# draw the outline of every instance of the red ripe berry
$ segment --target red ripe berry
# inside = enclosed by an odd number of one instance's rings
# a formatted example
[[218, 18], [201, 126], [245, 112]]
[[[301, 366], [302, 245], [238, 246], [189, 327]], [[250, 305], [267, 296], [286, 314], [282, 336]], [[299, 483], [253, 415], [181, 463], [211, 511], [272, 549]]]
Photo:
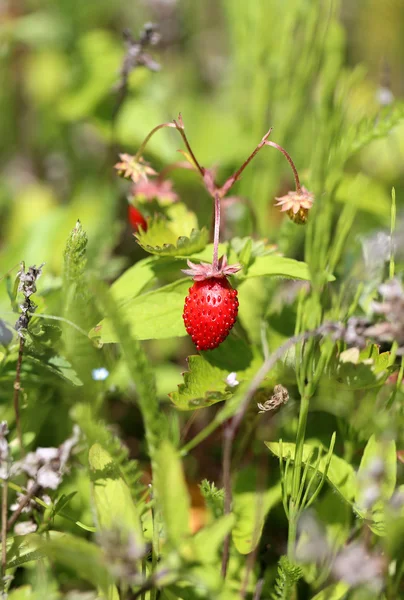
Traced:
[[226, 339], [237, 318], [238, 308], [237, 291], [233, 288], [225, 277], [211, 277], [200, 281], [195, 281], [194, 285], [189, 289], [189, 294], [185, 299], [185, 304], [183, 314], [184, 323], [187, 330], [198, 350], [207, 350], [216, 348]]
[[147, 221], [138, 209], [132, 205], [128, 205], [128, 219], [131, 225], [136, 233], [141, 227], [145, 231], [147, 231]]

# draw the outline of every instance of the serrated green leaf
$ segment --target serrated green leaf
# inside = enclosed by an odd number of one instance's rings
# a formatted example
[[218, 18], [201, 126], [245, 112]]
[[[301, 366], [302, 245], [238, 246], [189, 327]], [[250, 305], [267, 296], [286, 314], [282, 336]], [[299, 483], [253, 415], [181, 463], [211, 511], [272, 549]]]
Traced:
[[140, 246], [150, 253], [162, 256], [188, 256], [193, 253], [203, 250], [208, 242], [209, 234], [207, 229], [198, 230], [197, 220], [195, 214], [187, 209], [183, 203], [176, 203], [169, 207], [166, 212], [168, 218], [159, 217], [149, 222], [147, 231], [141, 230], [136, 234], [136, 238]]
[[68, 382], [76, 386], [82, 386], [83, 384], [77, 375], [71, 364], [64, 357], [57, 355], [49, 356], [47, 353], [42, 356], [40, 354], [34, 355], [29, 349], [25, 355], [25, 359], [29, 362], [36, 364], [56, 375]]
[[181, 461], [177, 452], [166, 439], [161, 445], [156, 454], [155, 470], [154, 474], [155, 480], [155, 489], [159, 504], [161, 507], [167, 538], [172, 547], [177, 549], [186, 536], [190, 534], [189, 518], [190, 500], [184, 477]]
[[[190, 280], [182, 279], [173, 283], [135, 298], [120, 308], [120, 315], [130, 328], [130, 334], [139, 340], [152, 339], [163, 339], [173, 337], [181, 337], [187, 335], [182, 317], [185, 296], [190, 286]], [[99, 339], [100, 343], [115, 343], [119, 341], [110, 319], [106, 318], [90, 331], [90, 337]]]
[[[343, 459], [333, 454], [330, 462], [327, 475], [327, 480], [347, 502], [352, 503], [355, 492], [355, 472], [352, 466]], [[312, 444], [308, 443], [304, 445], [302, 461], [305, 465], [312, 455], [314, 450], [321, 445], [317, 442]], [[282, 456], [285, 460], [289, 455], [294, 461], [295, 453], [295, 443], [282, 443]], [[279, 443], [271, 442], [265, 442], [265, 444], [274, 455], [279, 457], [281, 449]], [[323, 475], [327, 462], [327, 457], [324, 455], [321, 459], [318, 468], [318, 473]], [[314, 462], [313, 457], [310, 462]]]
[[225, 400], [232, 396], [232, 392], [225, 382], [226, 374], [223, 370], [212, 365], [201, 356], [197, 355], [192, 355], [187, 358], [188, 366], [188, 370], [184, 374], [184, 382], [178, 386], [178, 391], [170, 393], [169, 395], [174, 404], [181, 410], [191, 410], [206, 407]]
[[235, 520], [234, 514], [229, 514], [216, 520], [211, 524], [198, 531], [196, 535], [192, 538], [192, 549], [198, 562], [204, 564], [215, 563], [218, 559], [218, 552], [227, 534], [230, 532]]
[[235, 516], [235, 523], [232, 533], [233, 541], [238, 551], [242, 554], [247, 554], [251, 552], [256, 548], [261, 536], [266, 517], [270, 509], [278, 503], [281, 499], [281, 489], [280, 484], [262, 491], [259, 490], [260, 483], [258, 479], [257, 470], [249, 467], [244, 469], [238, 473], [235, 482], [233, 492], [233, 512]]
[[155, 221], [148, 229], [146, 233], [140, 232], [137, 235], [137, 241], [142, 248], [149, 253], [161, 256], [188, 256], [194, 252], [198, 252], [206, 246], [209, 235], [208, 231], [204, 228], [200, 230], [193, 229], [188, 236], [184, 236], [176, 237], [169, 229], [164, 221]]
[[242, 340], [230, 337], [214, 351], [205, 352], [201, 355], [191, 355], [188, 359], [188, 370], [183, 374], [185, 382], [178, 386], [178, 391], [169, 394], [170, 398], [180, 410], [192, 410], [206, 407], [216, 403], [230, 399], [233, 395], [236, 389], [228, 386], [226, 379], [230, 372], [236, 372], [238, 381], [241, 382], [247, 379], [259, 369], [261, 358], [256, 348], [251, 348]]
[[89, 462], [91, 470], [92, 488], [94, 502], [96, 511], [97, 523], [101, 531], [116, 529], [120, 531], [124, 531], [135, 535], [137, 540], [142, 540], [142, 534], [140, 521], [128, 487], [126, 483], [120, 474], [119, 468], [114, 462], [109, 453], [104, 450], [101, 445], [97, 443], [90, 448], [89, 455]]

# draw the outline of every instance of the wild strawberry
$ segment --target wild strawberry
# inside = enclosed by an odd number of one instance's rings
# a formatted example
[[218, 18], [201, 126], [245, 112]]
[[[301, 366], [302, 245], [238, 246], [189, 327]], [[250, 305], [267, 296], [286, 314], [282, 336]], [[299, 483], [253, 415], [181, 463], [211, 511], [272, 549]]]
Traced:
[[219, 261], [216, 270], [211, 265], [204, 263], [196, 265], [188, 261], [189, 269], [183, 271], [187, 274], [193, 275], [195, 282], [189, 290], [189, 294], [185, 299], [183, 318], [186, 329], [196, 346], [197, 350], [207, 350], [216, 348], [226, 339], [236, 320], [238, 311], [237, 291], [231, 285], [227, 279], [227, 275], [234, 273], [240, 269], [239, 265], [228, 266], [224, 256]]
[[137, 208], [130, 204], [128, 207], [128, 219], [134, 231], [137, 232], [141, 227], [145, 231], [147, 231], [147, 222], [142, 214]]

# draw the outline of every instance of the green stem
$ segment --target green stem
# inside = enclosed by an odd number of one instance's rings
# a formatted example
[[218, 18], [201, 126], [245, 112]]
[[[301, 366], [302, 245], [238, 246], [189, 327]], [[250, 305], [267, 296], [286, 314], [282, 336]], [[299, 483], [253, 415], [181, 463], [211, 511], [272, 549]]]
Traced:
[[186, 456], [189, 452], [203, 441], [221, 425], [221, 421], [213, 420], [191, 440], [185, 445], [183, 447], [180, 451], [180, 456], [182, 457]]
[[[159, 542], [158, 517], [156, 508], [152, 508], [153, 533], [152, 548], [152, 558], [151, 577], [154, 577], [156, 570], [158, 562], [159, 548]], [[157, 587], [153, 586], [150, 591], [150, 600], [156, 600], [157, 596]]]
[[297, 433], [296, 440], [295, 455], [292, 478], [292, 487], [289, 505], [289, 524], [288, 547], [288, 557], [293, 560], [296, 542], [297, 530], [297, 523], [299, 516], [299, 511], [298, 500], [303, 459], [303, 452], [308, 412], [309, 410], [310, 396], [304, 393], [301, 400]]

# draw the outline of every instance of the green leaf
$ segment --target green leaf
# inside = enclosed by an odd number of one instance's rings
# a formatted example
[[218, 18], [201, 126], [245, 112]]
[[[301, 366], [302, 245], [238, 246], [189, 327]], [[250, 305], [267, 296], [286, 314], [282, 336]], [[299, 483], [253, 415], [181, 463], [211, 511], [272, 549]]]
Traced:
[[58, 563], [70, 570], [82, 579], [89, 582], [96, 588], [100, 588], [107, 597], [110, 586], [113, 582], [108, 570], [105, 567], [105, 558], [101, 548], [90, 542], [81, 538], [75, 537], [69, 534], [62, 534], [59, 536], [55, 537], [49, 541], [41, 540], [39, 544], [49, 558], [54, 563]]
[[345, 543], [349, 536], [352, 522], [352, 513], [351, 506], [341, 498], [340, 494], [335, 494], [333, 488], [327, 488], [316, 501], [316, 512], [321, 523], [326, 529], [328, 542], [332, 548], [339, 548]]
[[280, 501], [281, 497], [281, 489], [280, 484], [262, 491], [259, 490], [260, 484], [259, 475], [256, 469], [250, 468], [245, 468], [238, 473], [233, 490], [233, 510], [235, 517], [235, 525], [232, 532], [233, 541], [238, 551], [242, 554], [247, 554], [251, 552], [256, 548], [261, 536], [266, 517], [270, 509]]
[[188, 370], [184, 374], [184, 382], [178, 386], [179, 390], [168, 395], [180, 410], [192, 410], [202, 408], [227, 400], [233, 396], [236, 388], [230, 388], [225, 381], [230, 372], [236, 372], [238, 381], [246, 380], [257, 371], [261, 363], [261, 359], [256, 348], [251, 348], [242, 340], [230, 337], [218, 348], [200, 355], [192, 355], [188, 357]]
[[[125, 320], [129, 328], [130, 335], [139, 340], [152, 339], [163, 339], [173, 337], [181, 337], [187, 335], [182, 317], [185, 296], [190, 286], [190, 280], [182, 279], [173, 283], [137, 297], [120, 308], [118, 317]], [[99, 339], [100, 343], [118, 343], [118, 338], [110, 318], [106, 318], [90, 331], [90, 337]]]
[[46, 557], [46, 553], [42, 550], [34, 550], [30, 552], [27, 552], [15, 559], [8, 562], [7, 565], [7, 569], [17, 568], [29, 562], [36, 561]]
[[165, 221], [159, 220], [153, 222], [149, 227], [147, 232], [139, 232], [136, 237], [139, 244], [144, 250], [152, 254], [163, 256], [188, 256], [193, 253], [201, 251], [206, 246], [209, 236], [208, 230], [204, 228], [200, 230], [193, 229], [188, 236], [177, 236], [170, 230]]
[[119, 469], [108, 453], [104, 450], [100, 444], [95, 444], [90, 448], [89, 455], [89, 461], [92, 472], [92, 489], [98, 525], [101, 531], [106, 530], [116, 529], [120, 531], [130, 532], [134, 534], [138, 540], [142, 540], [142, 532], [139, 517], [132, 499], [129, 488], [121, 476]]
[[245, 243], [239, 254], [239, 260], [245, 271], [246, 273], [247, 271], [252, 257], [252, 253], [253, 243], [251, 238], [248, 238]]
[[159, 217], [149, 222], [147, 231], [141, 230], [136, 234], [136, 238], [140, 246], [150, 253], [162, 256], [188, 256], [193, 253], [203, 250], [208, 242], [209, 234], [208, 230], [204, 227], [201, 231], [197, 229], [197, 220], [195, 214], [187, 209], [183, 203], [177, 203], [169, 206], [166, 212], [168, 219]]
[[358, 484], [355, 496], [355, 501], [360, 504], [361, 495], [361, 491], [366, 483], [370, 480], [369, 472], [375, 460], [382, 461], [384, 469], [381, 484], [381, 493], [384, 500], [389, 500], [395, 490], [397, 474], [397, 463], [396, 444], [394, 440], [377, 440], [373, 434], [368, 441], [362, 457], [357, 475]]
[[324, 589], [313, 597], [312, 600], [343, 600], [345, 597], [347, 592], [349, 588], [349, 585], [343, 582], [339, 582], [331, 585]]
[[168, 395], [175, 405], [182, 410], [191, 410], [208, 407], [218, 402], [226, 400], [231, 397], [232, 392], [225, 382], [226, 374], [223, 370], [212, 365], [201, 356], [197, 355], [187, 357], [188, 369], [184, 374], [184, 382], [178, 386], [178, 392], [173, 392]]
[[192, 548], [195, 555], [195, 559], [202, 564], [207, 564], [216, 562], [218, 559], [219, 550], [226, 536], [230, 532], [235, 520], [234, 514], [229, 514], [218, 519], [211, 524], [198, 531], [192, 540]]
[[[384, 217], [384, 221], [390, 218], [391, 199], [389, 194], [386, 190], [385, 187], [376, 181], [366, 177], [362, 172], [354, 176], [345, 174], [335, 196], [338, 201], [352, 205], [365, 212], [373, 214], [380, 217]], [[369, 197], [372, 197], [372, 202], [369, 202]]]
[[167, 441], [163, 441], [156, 454], [155, 473], [154, 471], [156, 496], [161, 507], [167, 538], [172, 547], [177, 549], [184, 538], [190, 534], [189, 520], [190, 500], [187, 489], [180, 459], [177, 452], [171, 444]]
[[31, 600], [32, 598], [36, 598], [36, 594], [32, 590], [31, 586], [27, 585], [23, 586], [13, 590], [7, 596], [8, 600]]
[[133, 336], [126, 317], [128, 313], [126, 308], [119, 311], [117, 306], [110, 294], [107, 293], [103, 286], [94, 282], [94, 286], [97, 290], [97, 295], [104, 311], [108, 316], [114, 341], [121, 343], [122, 354], [137, 390], [137, 399], [141, 412], [145, 429], [145, 435], [148, 447], [148, 451], [153, 463], [153, 457], [166, 426], [166, 422], [162, 418], [156, 392], [155, 373], [139, 341]]
[[97, 442], [108, 453], [115, 464], [119, 469], [120, 475], [129, 488], [132, 498], [139, 513], [140, 507], [144, 508], [144, 493], [146, 489], [144, 484], [140, 482], [143, 472], [139, 466], [138, 462], [129, 458], [129, 450], [111, 430], [105, 422], [95, 419], [93, 411], [91, 407], [88, 403], [82, 404], [76, 403], [72, 416], [79, 426], [87, 441], [88, 448]]
[[[249, 267], [247, 273], [240, 272], [236, 277], [243, 278], [270, 276], [303, 280], [310, 281], [311, 278], [308, 266], [305, 262], [297, 261], [297, 260], [276, 255], [267, 255], [265, 256], [257, 256], [253, 262]], [[328, 280], [332, 281], [335, 279], [333, 275], [328, 275]]]
[[24, 357], [27, 361], [39, 366], [59, 377], [67, 382], [77, 386], [83, 386], [82, 382], [78, 377], [75, 371], [69, 361], [60, 355], [52, 355], [48, 352], [41, 354], [34, 354], [32, 350], [28, 349], [25, 354]]
[[146, 286], [154, 280], [156, 276], [153, 268], [158, 259], [155, 257], [149, 257], [139, 261], [134, 265], [125, 271], [112, 285], [110, 289], [112, 295], [114, 299], [119, 305], [127, 302], [139, 295], [143, 291]]
[[357, 348], [351, 348], [342, 352], [339, 356], [337, 361], [332, 364], [329, 372], [329, 376], [336, 379], [338, 387], [350, 390], [357, 389], [370, 389], [381, 385], [391, 369], [389, 362], [390, 358], [390, 352], [379, 353], [379, 350], [374, 344], [361, 351]]
[[[355, 473], [353, 467], [343, 459], [333, 454], [329, 467], [326, 479], [339, 493], [347, 502], [351, 503], [354, 497], [355, 491]], [[302, 461], [305, 465], [311, 456], [312, 465], [315, 461], [315, 451], [320, 447], [320, 443], [316, 441], [312, 444], [308, 443], [304, 445]], [[289, 456], [294, 460], [295, 454], [295, 443], [282, 443], [282, 458], [285, 459]], [[275, 456], [280, 457], [280, 444], [273, 442], [265, 442], [266, 445]], [[321, 459], [318, 468], [319, 475], [323, 474], [327, 463], [327, 457], [324, 455]]]
[[247, 278], [241, 282], [238, 288], [238, 298], [239, 302], [238, 319], [247, 333], [250, 340], [257, 345], [261, 345], [261, 331], [262, 323], [272, 295], [268, 293], [268, 288], [271, 282], [256, 278]]
[[[371, 530], [378, 535], [384, 536], [386, 532], [386, 503], [391, 497], [395, 489], [397, 474], [397, 462], [396, 445], [394, 440], [377, 440], [373, 434], [368, 441], [363, 454], [357, 476], [357, 484], [355, 498], [357, 510], [358, 514], [364, 518], [371, 518], [372, 522], [370, 526]], [[371, 512], [363, 505], [365, 489], [376, 485], [380, 490], [381, 497], [374, 504], [371, 508]], [[381, 460], [383, 467], [383, 473], [379, 477], [372, 476], [371, 471], [373, 465]]]

